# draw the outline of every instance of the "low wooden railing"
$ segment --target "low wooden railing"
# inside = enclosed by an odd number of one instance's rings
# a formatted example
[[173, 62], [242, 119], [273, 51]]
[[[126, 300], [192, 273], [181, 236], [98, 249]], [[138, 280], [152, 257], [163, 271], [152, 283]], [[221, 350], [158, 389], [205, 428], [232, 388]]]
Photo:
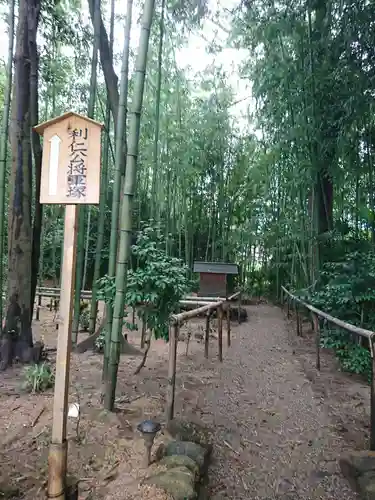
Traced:
[[[199, 306], [191, 310], [182, 312], [171, 316], [170, 321], [171, 326], [170, 331], [167, 400], [166, 411], [168, 421], [173, 420], [174, 410], [176, 369], [177, 347], [180, 326], [187, 321], [202, 314], [206, 314], [206, 319], [204, 343], [204, 355], [206, 359], [208, 358], [209, 346], [209, 339], [210, 321], [213, 311], [218, 310], [218, 358], [221, 363], [223, 360], [223, 318], [225, 311], [227, 322], [227, 344], [229, 348], [231, 344], [231, 325], [230, 320], [231, 302], [238, 298], [238, 323], [241, 323], [240, 307], [241, 309], [241, 292], [239, 291], [226, 298], [220, 297], [210, 297], [188, 296], [179, 302], [183, 306]], [[38, 297], [38, 304], [36, 312], [36, 319], [38, 320], [42, 297], [58, 299], [60, 296], [60, 289], [51, 287], [37, 287], [36, 294]], [[80, 293], [81, 299], [91, 300], [92, 294], [91, 290], [85, 290]]]
[[[36, 307], [36, 315], [35, 319], [38, 320], [40, 319], [40, 311], [42, 303], [42, 297], [51, 299], [50, 309], [52, 312], [53, 303], [53, 299], [60, 299], [60, 288], [48, 287], [36, 287], [36, 296], [38, 297], [38, 301]], [[91, 290], [82, 290], [80, 296], [81, 299], [86, 300], [91, 300], [92, 294]], [[55, 311], [57, 308], [57, 303], [55, 303]]]
[[370, 396], [371, 397], [370, 408], [370, 449], [375, 452], [375, 361], [374, 354], [375, 332], [355, 326], [351, 324], [334, 317], [327, 313], [316, 308], [290, 292], [286, 288], [282, 286], [282, 292], [286, 294], [287, 310], [287, 316], [290, 317], [290, 307], [293, 303], [296, 315], [297, 331], [297, 335], [302, 337], [302, 326], [300, 309], [304, 308], [311, 312], [313, 327], [316, 334], [316, 367], [320, 372], [320, 344], [321, 338], [320, 326], [318, 318], [322, 318], [327, 322], [335, 325], [352, 334], [368, 339], [372, 362], [372, 370]]
[[[211, 297], [204, 297], [205, 301], [200, 297], [189, 297], [189, 301], [201, 307], [195, 309], [179, 313], [180, 314], [171, 315], [170, 319], [171, 329], [170, 327], [169, 348], [168, 377], [168, 382], [166, 400], [166, 417], [168, 422], [172, 420], [174, 416], [176, 373], [177, 349], [180, 326], [185, 322], [195, 317], [205, 314], [206, 320], [204, 342], [204, 352], [205, 358], [208, 358], [209, 341], [210, 319], [213, 312], [217, 309], [218, 315], [218, 358], [221, 363], [223, 360], [222, 350], [223, 346], [223, 317], [225, 311], [227, 322], [227, 344], [229, 348], [231, 344], [230, 302], [234, 300], [238, 297], [240, 302], [241, 293], [237, 292], [227, 298]], [[238, 319], [240, 323], [240, 311], [238, 311]]]
[[[42, 298], [45, 297], [45, 298], [58, 299], [60, 298], [60, 288], [48, 287], [36, 287], [36, 294], [38, 297], [38, 302], [36, 310], [36, 319], [39, 320], [40, 311]], [[214, 297], [187, 296], [179, 302], [183, 306], [205, 305], [212, 304], [212, 302], [231, 300], [230, 298]], [[79, 297], [83, 300], [91, 300], [92, 296], [92, 290], [82, 290]], [[238, 316], [240, 319], [240, 314], [241, 300], [239, 300], [238, 305]], [[236, 295], [236, 296], [241, 295], [239, 291]], [[51, 305], [51, 311], [52, 309], [52, 303]]]
[[[36, 295], [40, 297], [55, 298], [60, 298], [60, 288], [48, 287], [37, 287], [36, 290]], [[82, 299], [91, 299], [92, 295], [92, 291], [90, 290], [82, 290], [80, 295]]]

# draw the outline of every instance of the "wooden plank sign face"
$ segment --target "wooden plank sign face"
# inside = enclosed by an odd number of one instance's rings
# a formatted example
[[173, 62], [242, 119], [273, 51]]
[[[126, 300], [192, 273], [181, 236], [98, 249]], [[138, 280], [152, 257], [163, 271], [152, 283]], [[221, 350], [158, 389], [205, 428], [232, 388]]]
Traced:
[[45, 204], [98, 204], [100, 192], [101, 129], [102, 124], [74, 113], [66, 113], [66, 114], [35, 127], [36, 131], [43, 135], [43, 153], [41, 177], [40, 203]]

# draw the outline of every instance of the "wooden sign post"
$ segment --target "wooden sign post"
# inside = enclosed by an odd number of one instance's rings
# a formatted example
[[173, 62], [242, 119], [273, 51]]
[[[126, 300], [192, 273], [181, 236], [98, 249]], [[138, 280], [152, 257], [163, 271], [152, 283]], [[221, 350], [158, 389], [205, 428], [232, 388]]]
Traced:
[[58, 335], [53, 413], [52, 436], [49, 457], [48, 499], [66, 500], [67, 445], [66, 433], [67, 423], [68, 399], [74, 283], [76, 260], [78, 204], [98, 204], [100, 191], [100, 149], [102, 124], [72, 112], [63, 115], [36, 126], [34, 130], [43, 136], [43, 153], [41, 179], [40, 203], [66, 205], [65, 212], [63, 266], [61, 272], [60, 311], [60, 326]]

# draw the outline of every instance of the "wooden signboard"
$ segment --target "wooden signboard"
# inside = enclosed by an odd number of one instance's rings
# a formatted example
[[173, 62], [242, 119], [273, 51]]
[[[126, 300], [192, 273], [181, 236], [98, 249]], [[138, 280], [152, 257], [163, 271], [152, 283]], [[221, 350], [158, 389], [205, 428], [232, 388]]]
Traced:
[[66, 434], [68, 411], [68, 397], [70, 366], [72, 319], [75, 269], [76, 267], [78, 204], [99, 204], [100, 182], [101, 135], [102, 124], [73, 112], [70, 112], [36, 126], [33, 130], [44, 136], [43, 149], [40, 202], [44, 204], [65, 204], [64, 247], [59, 311], [60, 327], [58, 333], [52, 431], [52, 437], [48, 460], [49, 464], [48, 497], [57, 500], [66, 500], [67, 494], [66, 476], [67, 466], [67, 443]]
[[102, 124], [73, 112], [69, 112], [35, 127], [35, 131], [43, 136], [43, 154], [41, 180], [40, 203], [47, 204], [98, 204], [100, 193], [100, 143]]

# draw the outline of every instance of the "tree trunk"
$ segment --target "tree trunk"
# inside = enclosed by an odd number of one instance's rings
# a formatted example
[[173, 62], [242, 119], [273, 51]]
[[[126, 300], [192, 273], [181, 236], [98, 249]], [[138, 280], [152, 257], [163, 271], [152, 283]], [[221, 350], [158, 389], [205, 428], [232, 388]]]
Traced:
[[[6, 86], [4, 90], [4, 105], [0, 144], [0, 307], [1, 321], [3, 317], [3, 266], [4, 244], [5, 200], [5, 185], [7, 161], [8, 133], [12, 84], [13, 64], [14, 30], [14, 20], [15, 0], [10, 0], [9, 13], [9, 43], [7, 67], [7, 75]], [[2, 321], [1, 323], [0, 329], [2, 326]]]
[[[35, 208], [33, 225], [32, 240], [31, 275], [31, 289], [30, 312], [31, 320], [35, 300], [35, 296], [38, 279], [39, 264], [41, 247], [41, 240], [43, 216], [43, 206], [40, 202], [41, 173], [42, 157], [42, 149], [39, 135], [33, 130], [31, 134], [32, 148], [34, 160], [35, 182], [35, 195], [34, 204]], [[28, 0], [28, 30], [30, 62], [30, 124], [32, 127], [37, 125], [39, 121], [38, 86], [38, 74], [39, 60], [36, 40], [40, 14], [41, 0]]]
[[[74, 307], [74, 313], [72, 329], [72, 342], [76, 344], [79, 329], [80, 313], [80, 299], [81, 291], [85, 284], [85, 268], [87, 264], [86, 260], [88, 256], [88, 252], [90, 224], [90, 214], [86, 220], [86, 213], [89, 213], [90, 208], [83, 205], [78, 208], [79, 212], [78, 219], [77, 258], [75, 284]], [[88, 107], [87, 112], [89, 118], [94, 118], [95, 108], [95, 103], [97, 84], [97, 74], [98, 52], [100, 41], [98, 33], [100, 25], [100, 0], [95, 0], [94, 11], [94, 39], [91, 66], [90, 87]], [[87, 228], [87, 240], [86, 244], [87, 254], [85, 250], [85, 224]]]
[[[100, 56], [101, 64], [106, 84], [113, 118], [115, 125], [117, 122], [117, 118], [119, 103], [118, 78], [114, 70], [111, 54], [111, 48], [109, 43], [106, 29], [100, 13], [100, 33], [99, 37], [100, 43]], [[95, 16], [95, 0], [88, 0], [90, 15], [95, 32], [96, 31], [94, 18]]]
[[[19, 0], [19, 7], [15, 60], [15, 81], [10, 136], [12, 151], [12, 165], [10, 179], [9, 213], [8, 220], [8, 264], [9, 268], [8, 279], [8, 299], [9, 303], [7, 323], [17, 325], [18, 319], [20, 323], [20, 336], [28, 345], [32, 345], [31, 320], [31, 281], [32, 241], [31, 212], [32, 178], [31, 146], [30, 139], [30, 58], [28, 34], [28, 5], [26, 0]], [[19, 307], [11, 307], [15, 305]]]
[[[98, 288], [97, 281], [100, 277], [101, 254], [104, 242], [105, 214], [107, 195], [109, 148], [110, 136], [109, 138], [110, 128], [110, 108], [108, 90], [107, 93], [106, 111], [105, 124], [105, 140], [103, 149], [101, 187], [99, 208], [98, 227], [98, 236], [95, 255], [95, 259], [92, 290], [91, 311], [90, 317], [89, 332], [94, 333], [97, 315], [97, 294]], [[110, 52], [112, 58], [113, 46], [114, 28], [115, 0], [111, 0], [110, 34]]]

